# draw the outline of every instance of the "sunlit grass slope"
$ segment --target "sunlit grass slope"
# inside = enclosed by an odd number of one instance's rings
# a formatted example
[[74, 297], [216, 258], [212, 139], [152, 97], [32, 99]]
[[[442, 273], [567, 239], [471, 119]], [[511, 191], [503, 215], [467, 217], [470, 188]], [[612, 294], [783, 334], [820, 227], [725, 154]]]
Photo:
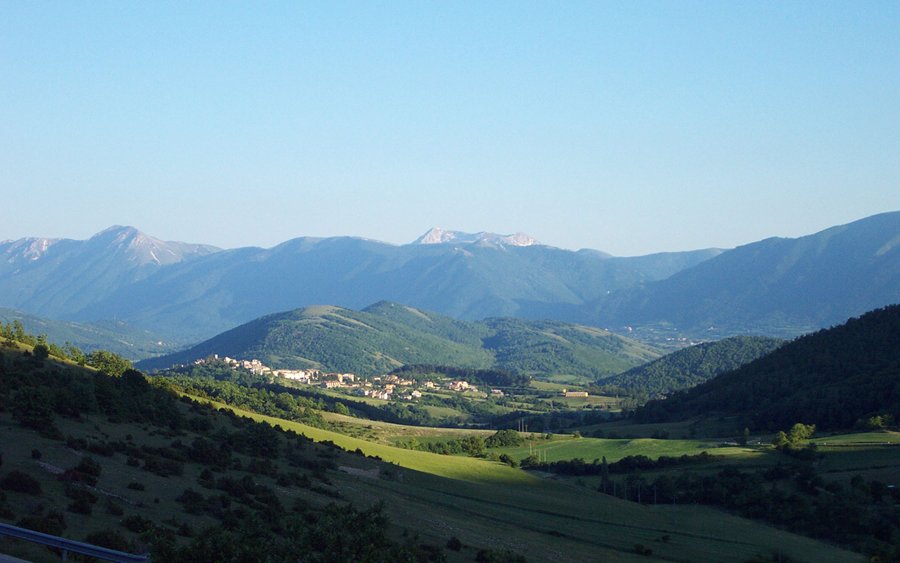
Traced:
[[[709, 561], [745, 561], [778, 553], [797, 560], [822, 561], [860, 561], [859, 555], [706, 507], [652, 507], [624, 501], [572, 483], [536, 478], [523, 471], [480, 459], [439, 455], [391, 447], [292, 422], [259, 415], [214, 403], [242, 415], [300, 433], [318, 441], [328, 440], [345, 449], [376, 456], [400, 466], [394, 478], [339, 475], [333, 478], [346, 498], [365, 505], [382, 500], [391, 519], [405, 526], [413, 521], [423, 537], [457, 536], [467, 545], [488, 545], [495, 549], [510, 549], [536, 561], [631, 561], [656, 560]], [[639, 545], [653, 552], [643, 557], [635, 551]], [[363, 458], [345, 463], [366, 465]], [[658, 440], [637, 442], [651, 447]], [[566, 445], [583, 440], [557, 440]], [[680, 452], [687, 446], [675, 444]]]
[[372, 442], [330, 431], [272, 417], [257, 414], [218, 403], [211, 403], [220, 408], [227, 408], [242, 416], [280, 426], [284, 429], [303, 434], [316, 441], [330, 441], [342, 448], [349, 451], [361, 450], [366, 456], [376, 456], [385, 461], [410, 469], [446, 478], [482, 483], [498, 484], [503, 483], [534, 483], [540, 480], [524, 472], [503, 464], [470, 457], [447, 456], [400, 448]]

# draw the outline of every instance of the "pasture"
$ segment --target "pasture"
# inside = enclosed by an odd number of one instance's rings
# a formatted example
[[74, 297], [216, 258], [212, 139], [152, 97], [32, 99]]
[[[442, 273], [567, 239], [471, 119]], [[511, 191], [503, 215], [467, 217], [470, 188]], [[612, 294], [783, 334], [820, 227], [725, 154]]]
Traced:
[[721, 447], [718, 442], [706, 440], [666, 440], [646, 438], [622, 439], [579, 438], [569, 435], [552, 435], [548, 441], [539, 435], [533, 438], [528, 438], [523, 446], [492, 449], [498, 454], [505, 453], [518, 460], [533, 455], [544, 461], [559, 461], [580, 458], [589, 463], [595, 459], [601, 459], [605, 456], [608, 462], [617, 461], [627, 456], [643, 455], [653, 459], [663, 456], [695, 455], [705, 451], [717, 456], [740, 457], [752, 457], [760, 453], [752, 448], [732, 447]]
[[[861, 561], [859, 555], [706, 507], [688, 506], [644, 506], [611, 497], [572, 481], [540, 479], [526, 472], [486, 460], [406, 450], [231, 408], [235, 413], [301, 433], [317, 441], [329, 441], [351, 452], [357, 450], [393, 464], [371, 475], [362, 475], [372, 467], [372, 461], [359, 456], [342, 455], [338, 463], [356, 467], [361, 475], [350, 472], [330, 475], [330, 479], [346, 498], [364, 507], [380, 500], [396, 526], [416, 530], [423, 540], [440, 544], [452, 535], [460, 538], [465, 546], [484, 546], [523, 553], [533, 561], [611, 561], [672, 560], [708, 561], [741, 560], [777, 555], [802, 560]], [[676, 455], [701, 451], [710, 444], [692, 441], [634, 440], [613, 441], [558, 437], [547, 442], [562, 459], [574, 452], [603, 452], [613, 458], [656, 450], [655, 455]], [[458, 554], [448, 553], [450, 560], [473, 560], [474, 548], [466, 547]]]

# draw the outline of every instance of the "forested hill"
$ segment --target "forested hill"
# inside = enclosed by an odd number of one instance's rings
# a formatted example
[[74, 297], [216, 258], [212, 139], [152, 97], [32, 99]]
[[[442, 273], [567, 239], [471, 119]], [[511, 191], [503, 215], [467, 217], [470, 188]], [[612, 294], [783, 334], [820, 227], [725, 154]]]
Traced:
[[752, 429], [783, 429], [798, 421], [816, 425], [822, 429], [851, 428], [858, 420], [881, 414], [900, 416], [900, 305], [892, 305], [849, 320], [845, 324], [802, 337], [749, 364], [664, 400], [650, 402], [636, 412], [636, 418], [641, 422], [681, 420], [697, 416], [743, 416]]
[[631, 369], [625, 372], [599, 381], [599, 385], [615, 387], [632, 394], [660, 395], [692, 387], [709, 380], [721, 374], [738, 368], [773, 351], [786, 342], [783, 340], [765, 337], [747, 336], [739, 336], [712, 342], [703, 343], [676, 351], [651, 362]]
[[660, 354], [656, 349], [600, 329], [552, 321], [528, 321], [517, 319], [491, 319], [479, 322], [462, 321], [391, 302], [380, 302], [360, 311], [331, 306], [317, 306], [266, 316], [240, 326], [182, 352], [138, 363], [142, 369], [158, 369], [186, 363], [214, 354], [243, 359], [256, 358], [274, 368], [309, 368], [369, 375], [385, 373], [404, 365], [425, 364], [485, 369], [494, 368], [529, 374], [562, 373], [597, 377], [617, 373], [657, 358]]

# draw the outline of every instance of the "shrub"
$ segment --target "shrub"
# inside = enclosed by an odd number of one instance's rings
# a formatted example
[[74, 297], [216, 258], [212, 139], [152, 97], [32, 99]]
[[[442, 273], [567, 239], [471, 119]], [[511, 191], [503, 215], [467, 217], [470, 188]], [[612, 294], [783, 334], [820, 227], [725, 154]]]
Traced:
[[63, 474], [59, 476], [59, 480], [72, 483], [84, 483], [90, 486], [94, 486], [97, 482], [97, 478], [92, 475], [84, 473], [75, 468], [68, 468]]
[[11, 491], [19, 492], [30, 495], [39, 496], [42, 492], [40, 484], [36, 479], [26, 473], [17, 470], [13, 470], [5, 477], [0, 482], [0, 488]]
[[137, 482], [132, 482], [127, 485], [128, 489], [140, 491], [146, 490], [144, 484]]
[[98, 497], [89, 491], [77, 485], [71, 483], [67, 483], [64, 490], [64, 494], [68, 497], [76, 501], [83, 500], [90, 504], [94, 504], [98, 501]]
[[447, 542], [446, 547], [453, 551], [460, 551], [463, 545], [460, 539], [453, 535]]
[[45, 516], [31, 516], [20, 519], [16, 524], [17, 526], [44, 533], [59, 536], [64, 532], [66, 526], [64, 517], [62, 513], [55, 511], [51, 511]]
[[85, 538], [85, 542], [111, 549], [128, 552], [133, 550], [133, 545], [129, 542], [127, 538], [117, 531], [107, 529], [91, 533]]
[[182, 523], [178, 525], [177, 530], [177, 534], [180, 536], [189, 538], [194, 536], [194, 531], [190, 524], [182, 522]]
[[89, 501], [83, 498], [77, 499], [66, 508], [71, 512], [79, 514], [90, 515], [92, 514], [92, 507]]
[[101, 467], [99, 463], [91, 457], [84, 457], [76, 468], [80, 472], [97, 477], [99, 477], [101, 473]]
[[116, 516], [121, 516], [124, 514], [124, 510], [121, 505], [115, 502], [110, 499], [107, 499], [106, 504], [106, 509], [107, 513]]
[[151, 530], [154, 526], [152, 521], [144, 518], [139, 515], [133, 515], [126, 518], [122, 522], [122, 526], [130, 531], [139, 534]]
[[504, 453], [499, 455], [499, 461], [508, 465], [512, 467], [518, 467], [518, 462], [508, 454]]

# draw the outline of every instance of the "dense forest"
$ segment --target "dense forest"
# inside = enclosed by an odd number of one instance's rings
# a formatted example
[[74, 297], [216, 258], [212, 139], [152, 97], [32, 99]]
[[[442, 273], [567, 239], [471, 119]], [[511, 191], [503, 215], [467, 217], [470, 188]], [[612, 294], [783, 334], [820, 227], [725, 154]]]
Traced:
[[683, 420], [696, 416], [740, 416], [752, 429], [775, 430], [800, 420], [817, 425], [820, 429], [847, 429], [866, 419], [883, 415], [897, 418], [900, 414], [900, 311], [900, 305], [893, 305], [850, 320], [845, 324], [802, 337], [747, 365], [686, 391], [677, 393], [667, 399], [649, 402], [635, 413], [636, 420], [642, 422]]
[[752, 336], [737, 336], [713, 342], [708, 342], [692, 346], [673, 352], [644, 365], [636, 367], [617, 375], [599, 380], [598, 385], [608, 392], [617, 392], [635, 395], [654, 396], [665, 395], [675, 391], [692, 387], [709, 380], [721, 374], [735, 369], [773, 351], [786, 342], [775, 338]]

